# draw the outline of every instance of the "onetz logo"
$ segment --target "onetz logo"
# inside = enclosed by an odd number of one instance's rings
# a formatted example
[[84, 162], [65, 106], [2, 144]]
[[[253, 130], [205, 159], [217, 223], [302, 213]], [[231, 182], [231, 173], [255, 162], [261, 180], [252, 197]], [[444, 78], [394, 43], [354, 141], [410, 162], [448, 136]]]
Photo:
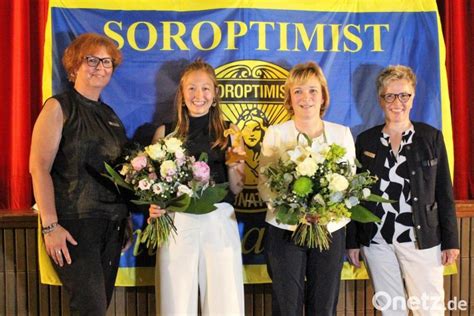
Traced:
[[424, 292], [421, 297], [415, 296], [411, 296], [407, 298], [400, 296], [395, 296], [393, 297], [388, 293], [384, 291], [377, 291], [372, 298], [372, 303], [377, 310], [384, 311], [407, 311], [407, 309], [414, 311], [420, 310], [425, 311], [437, 312], [449, 310], [450, 311], [456, 310], [465, 311], [468, 307], [467, 301], [455, 297], [447, 302], [445, 307], [442, 296], [430, 296]]

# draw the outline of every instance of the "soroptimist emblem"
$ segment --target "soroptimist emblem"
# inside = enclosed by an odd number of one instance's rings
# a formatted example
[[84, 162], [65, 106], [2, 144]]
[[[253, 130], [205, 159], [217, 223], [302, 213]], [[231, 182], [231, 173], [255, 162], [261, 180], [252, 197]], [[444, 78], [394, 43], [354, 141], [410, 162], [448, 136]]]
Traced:
[[216, 69], [216, 75], [219, 82], [221, 105], [225, 118], [239, 127], [242, 132], [247, 153], [246, 168], [246, 179], [244, 190], [237, 196], [235, 207], [238, 212], [249, 213], [266, 212], [266, 206], [260, 198], [257, 189], [257, 180], [260, 149], [260, 145], [268, 126], [289, 120], [289, 116], [283, 105], [284, 91], [284, 83], [288, 74], [287, 70], [277, 65], [267, 62], [256, 60], [242, 60], [224, 64]]

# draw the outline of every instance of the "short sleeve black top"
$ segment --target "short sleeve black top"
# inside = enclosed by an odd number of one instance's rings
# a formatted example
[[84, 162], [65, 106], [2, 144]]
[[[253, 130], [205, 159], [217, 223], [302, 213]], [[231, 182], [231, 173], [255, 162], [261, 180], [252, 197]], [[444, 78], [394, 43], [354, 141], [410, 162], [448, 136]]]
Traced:
[[53, 97], [60, 103], [64, 119], [61, 141], [51, 171], [55, 193], [55, 200], [58, 219], [103, 218], [113, 220], [121, 220], [129, 214], [126, 205], [118, 193], [113, 183], [102, 175], [105, 171], [104, 162], [112, 163], [121, 156], [122, 149], [127, 140], [123, 124], [111, 107], [100, 101], [94, 101], [86, 98], [74, 90]]

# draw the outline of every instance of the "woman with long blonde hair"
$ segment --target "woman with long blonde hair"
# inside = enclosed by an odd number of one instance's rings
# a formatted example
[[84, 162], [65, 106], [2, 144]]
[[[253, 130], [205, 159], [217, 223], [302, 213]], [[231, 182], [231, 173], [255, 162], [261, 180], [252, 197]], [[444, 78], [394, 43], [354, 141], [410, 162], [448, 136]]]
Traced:
[[[226, 163], [228, 155], [244, 153], [243, 147], [232, 146], [231, 139], [223, 135], [227, 125], [223, 120], [219, 105], [217, 82], [214, 70], [210, 65], [199, 59], [185, 68], [181, 78], [175, 101], [177, 116], [176, 126], [164, 125], [157, 129], [153, 140], [160, 139], [172, 132], [183, 139], [187, 152], [197, 158], [204, 152], [207, 156], [212, 178], [217, 183], [229, 182], [229, 193], [223, 201], [216, 204], [216, 210], [206, 214], [198, 215], [182, 213], [174, 213], [174, 223], [177, 229], [177, 236], [159, 249], [157, 254], [156, 273], [156, 285], [157, 313], [163, 315], [197, 315], [198, 307], [198, 289], [200, 293], [201, 311], [203, 315], [244, 315], [243, 276], [240, 239], [235, 214], [232, 205], [235, 195], [242, 190], [244, 181], [244, 160]], [[161, 216], [166, 210], [161, 209], [156, 205], [152, 205], [149, 210], [151, 218]]]

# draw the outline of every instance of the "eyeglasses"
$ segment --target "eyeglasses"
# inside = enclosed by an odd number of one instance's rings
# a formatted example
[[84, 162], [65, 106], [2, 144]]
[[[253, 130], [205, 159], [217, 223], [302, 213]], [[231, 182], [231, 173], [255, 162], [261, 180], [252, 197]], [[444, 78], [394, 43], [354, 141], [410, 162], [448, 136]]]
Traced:
[[114, 64], [113, 63], [113, 59], [109, 57], [104, 58], [100, 58], [95, 56], [85, 56], [84, 58], [86, 61], [88, 66], [96, 68], [99, 64], [101, 61], [104, 68], [112, 68]]
[[406, 93], [402, 93], [396, 94], [392, 93], [388, 93], [380, 96], [388, 103], [392, 103], [394, 102], [396, 98], [398, 98], [400, 102], [404, 103], [408, 102], [412, 94]]

